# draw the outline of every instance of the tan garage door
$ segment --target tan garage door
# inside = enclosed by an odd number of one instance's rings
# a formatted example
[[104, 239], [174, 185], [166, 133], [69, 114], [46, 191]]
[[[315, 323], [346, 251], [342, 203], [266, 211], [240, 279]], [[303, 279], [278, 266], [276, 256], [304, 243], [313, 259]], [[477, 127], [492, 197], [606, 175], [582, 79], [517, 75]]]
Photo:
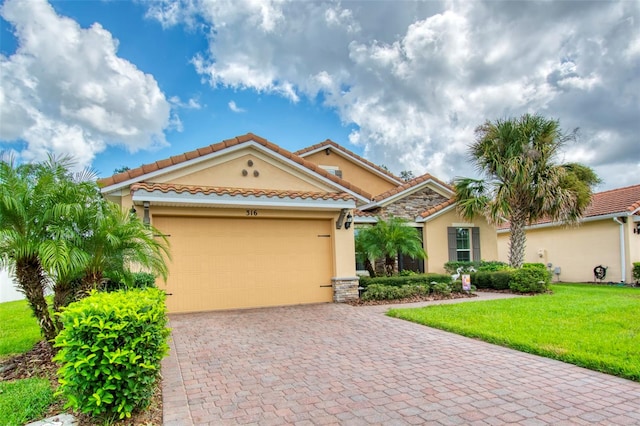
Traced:
[[237, 218], [159, 217], [153, 219], [154, 226], [170, 237], [172, 260], [169, 267], [170, 275], [166, 285], [167, 301], [169, 312], [185, 312], [326, 302], [332, 301], [331, 277], [333, 268], [332, 261], [332, 244], [330, 236], [330, 220], [309, 220]]

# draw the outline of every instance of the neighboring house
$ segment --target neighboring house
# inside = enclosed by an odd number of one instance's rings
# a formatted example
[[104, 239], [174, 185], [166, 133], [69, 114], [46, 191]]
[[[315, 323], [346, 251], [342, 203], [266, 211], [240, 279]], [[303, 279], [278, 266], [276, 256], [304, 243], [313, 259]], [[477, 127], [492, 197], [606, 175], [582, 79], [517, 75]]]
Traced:
[[[525, 258], [525, 262], [538, 262], [560, 268], [560, 275], [555, 278], [565, 282], [594, 282], [594, 268], [600, 265], [607, 268], [604, 282], [632, 282], [632, 262], [640, 262], [640, 184], [593, 194], [591, 202], [578, 226], [568, 227], [561, 224], [547, 221], [541, 221], [525, 228], [527, 240]], [[508, 261], [509, 228], [498, 229], [498, 238], [499, 260]]]
[[18, 291], [13, 280], [10, 277], [7, 271], [0, 269], [0, 303], [11, 301], [24, 299], [24, 294]]
[[[467, 223], [457, 218], [450, 199], [452, 194], [450, 187], [426, 175], [407, 183], [329, 140], [294, 154], [252, 133], [120, 173], [99, 181], [104, 196], [120, 205], [123, 210], [135, 210], [140, 218], [156, 227], [170, 242], [172, 259], [169, 263], [170, 274], [167, 282], [158, 284], [168, 292], [167, 304], [170, 312], [184, 312], [339, 301], [358, 298], [358, 282], [355, 265], [354, 228], [350, 223], [369, 223], [393, 210], [400, 216], [410, 216], [414, 226], [421, 228], [429, 258], [423, 269], [440, 272], [449, 255], [475, 258], [481, 256], [490, 259], [497, 257], [496, 233], [483, 222]], [[474, 248], [448, 249], [448, 227], [468, 230], [468, 236], [461, 230], [460, 243]]]

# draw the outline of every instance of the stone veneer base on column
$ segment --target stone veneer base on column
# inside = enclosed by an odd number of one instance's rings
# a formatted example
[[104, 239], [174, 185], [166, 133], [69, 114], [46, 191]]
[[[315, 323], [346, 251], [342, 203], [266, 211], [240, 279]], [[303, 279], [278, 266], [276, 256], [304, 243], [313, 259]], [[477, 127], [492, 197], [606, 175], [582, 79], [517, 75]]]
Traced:
[[343, 277], [339, 278], [335, 277], [337, 278], [332, 278], [333, 292], [333, 298], [334, 302], [339, 303], [343, 303], [360, 299], [359, 298], [359, 293], [358, 289], [359, 285], [359, 277]]

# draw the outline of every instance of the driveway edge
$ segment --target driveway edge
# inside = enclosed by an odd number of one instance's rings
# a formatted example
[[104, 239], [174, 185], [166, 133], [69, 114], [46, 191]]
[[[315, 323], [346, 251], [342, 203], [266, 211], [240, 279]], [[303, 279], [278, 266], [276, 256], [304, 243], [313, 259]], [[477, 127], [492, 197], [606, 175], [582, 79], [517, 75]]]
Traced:
[[163, 376], [162, 385], [163, 391], [162, 395], [163, 403], [163, 424], [166, 426], [177, 426], [194, 425], [189, 407], [181, 369], [178, 360], [178, 356], [173, 338], [171, 336], [169, 344], [170, 348], [169, 354], [162, 362], [162, 372]]

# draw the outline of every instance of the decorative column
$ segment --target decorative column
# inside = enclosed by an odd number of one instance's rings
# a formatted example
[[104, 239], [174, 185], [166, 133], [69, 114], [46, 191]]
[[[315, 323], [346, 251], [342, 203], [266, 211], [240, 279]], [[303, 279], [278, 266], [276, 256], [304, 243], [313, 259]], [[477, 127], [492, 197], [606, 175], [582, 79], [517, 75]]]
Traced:
[[334, 302], [339, 303], [343, 303], [360, 299], [358, 290], [359, 284], [359, 277], [343, 277], [339, 278], [335, 277], [337, 278], [332, 278], [333, 292], [333, 298]]

